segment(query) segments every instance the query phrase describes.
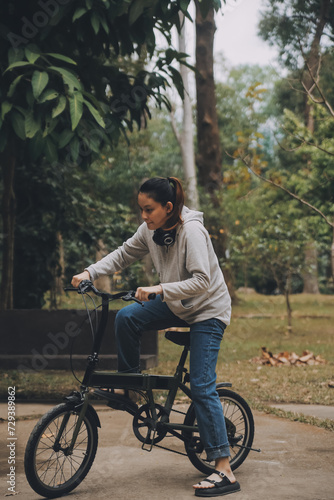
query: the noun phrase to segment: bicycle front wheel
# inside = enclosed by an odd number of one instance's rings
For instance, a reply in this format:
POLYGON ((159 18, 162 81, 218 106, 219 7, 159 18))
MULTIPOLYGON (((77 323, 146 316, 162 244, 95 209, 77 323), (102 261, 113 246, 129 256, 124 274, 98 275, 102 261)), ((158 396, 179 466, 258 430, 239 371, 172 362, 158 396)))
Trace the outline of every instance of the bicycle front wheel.
MULTIPOLYGON (((250 408, 246 401, 236 393, 230 390, 223 388, 216 388, 222 405, 230 448, 230 465, 233 470, 237 469, 244 461, 248 455, 253 442, 254 434, 254 422, 252 413, 250 408)), ((191 462, 197 469, 205 474, 211 474, 215 468, 215 461, 211 462, 207 460, 205 451, 200 439, 199 433, 185 433, 185 447, 187 455, 191 462)), ((192 426, 196 425, 196 417, 193 403, 189 408, 183 424, 192 426)))
POLYGON ((36 425, 31 434, 26 447, 24 463, 26 476, 30 485, 36 493, 47 498, 55 498, 68 493, 78 486, 87 474, 94 460, 97 448, 98 440, 97 424, 91 414, 87 412, 81 424, 77 438, 72 451, 69 449, 78 418, 79 412, 65 402, 55 407, 45 414, 36 425))

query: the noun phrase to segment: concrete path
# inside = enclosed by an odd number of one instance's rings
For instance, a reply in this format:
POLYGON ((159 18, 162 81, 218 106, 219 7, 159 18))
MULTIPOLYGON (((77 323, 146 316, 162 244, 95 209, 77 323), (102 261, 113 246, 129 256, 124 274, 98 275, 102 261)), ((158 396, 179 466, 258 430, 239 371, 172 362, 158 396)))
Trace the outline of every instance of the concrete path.
POLYGON ((304 415, 318 418, 323 419, 329 419, 334 420, 334 407, 330 406, 320 405, 294 404, 291 404, 285 403, 287 404, 276 404, 271 406, 289 412, 295 413, 298 415, 304 415))
MULTIPOLYGON (((253 445, 262 449, 261 453, 251 452, 245 462, 235 473, 243 489, 231 498, 238 500, 333 500, 334 496, 334 433, 312 426, 254 412, 256 437, 253 445)), ((194 498, 192 485, 203 476, 193 467, 188 458, 158 449, 148 452, 142 450, 132 431, 132 417, 126 413, 113 411, 104 406, 96 406, 103 427, 99 431, 99 445, 95 461, 87 477, 70 495, 71 499, 90 500, 93 495, 100 500, 185 500, 194 498)), ((54 405, 30 405, 18 404, 17 416, 34 415, 33 419, 29 420, 18 419, 16 423, 16 466, 15 491, 22 500, 36 500, 40 497, 32 491, 25 478, 23 467, 24 450, 29 435, 37 420, 36 416, 43 413, 54 405)), ((0 426, 1 439, 0 458, 0 495, 4 496, 8 491, 6 474, 9 472, 7 440, 7 422, 1 421, 0 426)), ((0 405, 0 418, 6 417, 7 408, 0 405)), ((176 442, 176 449, 182 451, 182 443, 176 442)), ((168 444, 174 444, 174 438, 168 438, 168 444)))

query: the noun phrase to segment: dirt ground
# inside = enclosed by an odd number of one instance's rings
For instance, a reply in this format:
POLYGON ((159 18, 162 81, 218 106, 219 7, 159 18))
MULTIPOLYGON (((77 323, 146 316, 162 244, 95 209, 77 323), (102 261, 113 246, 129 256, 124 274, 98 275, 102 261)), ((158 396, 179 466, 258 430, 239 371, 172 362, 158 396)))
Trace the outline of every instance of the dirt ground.
MULTIPOLYGON (((297 422, 292 422, 276 417, 254 412, 255 422, 255 435, 254 446, 262 449, 261 453, 251 452, 246 460, 235 473, 241 485, 241 491, 231 497, 236 500, 332 500, 334 496, 334 476, 333 472, 334 454, 334 433, 315 427, 297 422)), ((132 417, 126 413, 113 411, 103 406, 96 406, 103 427, 99 431, 99 446, 93 466, 85 480, 68 497, 72 499, 90 500, 93 495, 100 500, 114 499, 121 500, 186 500, 194 497, 192 485, 203 477, 186 457, 155 448, 152 452, 142 451, 141 445, 132 432, 132 417)), ((26 442, 37 418, 29 420, 17 420, 16 425, 16 471, 15 486, 16 496, 26 500, 36 500, 40 497, 31 489, 26 480, 23 469, 23 459, 26 442)), ((1 421, 0 426, 1 439, 0 460, 0 496, 9 494, 6 475, 9 471, 7 440, 7 422, 1 421)), ((49 406, 35 406, 33 411, 35 415, 44 413, 49 406)), ((169 438, 162 445, 172 443, 175 438, 169 438)), ((182 444, 176 443, 177 449, 182 451, 182 444)))

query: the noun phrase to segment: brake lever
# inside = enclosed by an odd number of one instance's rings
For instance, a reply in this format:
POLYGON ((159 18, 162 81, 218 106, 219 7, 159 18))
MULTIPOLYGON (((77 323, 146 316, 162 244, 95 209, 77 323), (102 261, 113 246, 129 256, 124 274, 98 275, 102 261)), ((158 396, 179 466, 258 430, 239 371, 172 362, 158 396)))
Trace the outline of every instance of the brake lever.
MULTIPOLYGON (((136 302, 142 306, 143 307, 144 307, 144 303, 145 302, 141 301, 135 297, 135 291, 130 291, 128 294, 123 297, 122 296, 122 300, 127 301, 132 301, 136 302)), ((156 294, 154 293, 152 293, 148 295, 149 300, 153 300, 156 298, 156 294)))
POLYGON ((127 301, 132 301, 136 302, 142 306, 143 307, 144 307, 144 303, 135 297, 135 291, 131 291, 123 297, 122 296, 122 300, 127 301))
POLYGON ((81 294, 86 292, 94 288, 92 282, 89 280, 82 280, 79 284, 78 289, 78 293, 81 294))

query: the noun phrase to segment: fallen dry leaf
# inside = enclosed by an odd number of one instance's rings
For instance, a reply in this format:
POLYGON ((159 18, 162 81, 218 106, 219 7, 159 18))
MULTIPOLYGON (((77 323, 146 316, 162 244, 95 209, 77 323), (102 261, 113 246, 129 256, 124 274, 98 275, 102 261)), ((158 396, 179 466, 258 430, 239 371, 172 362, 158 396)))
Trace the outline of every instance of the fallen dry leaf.
MULTIPOLYGON (((277 366, 290 365, 294 365, 298 366, 307 365, 313 366, 314 365, 325 364, 327 361, 319 355, 315 356, 314 353, 307 350, 304 350, 301 356, 299 356, 294 352, 290 353, 286 351, 276 354, 274 354, 265 347, 262 347, 262 356, 253 358, 251 361, 265 365, 277 366)), ((332 382, 333 386, 334 388, 334 382, 332 382)))

